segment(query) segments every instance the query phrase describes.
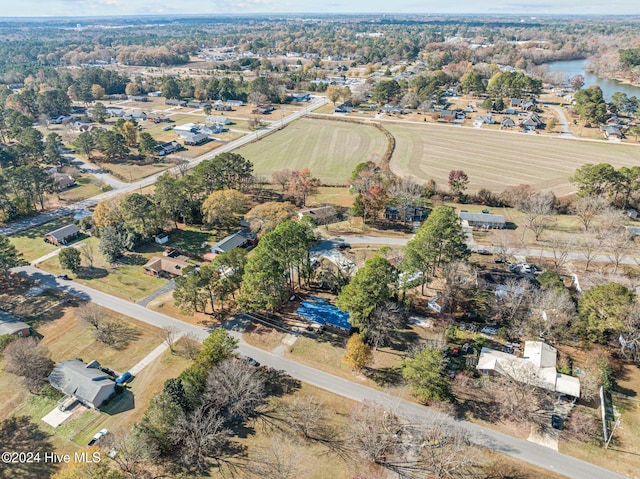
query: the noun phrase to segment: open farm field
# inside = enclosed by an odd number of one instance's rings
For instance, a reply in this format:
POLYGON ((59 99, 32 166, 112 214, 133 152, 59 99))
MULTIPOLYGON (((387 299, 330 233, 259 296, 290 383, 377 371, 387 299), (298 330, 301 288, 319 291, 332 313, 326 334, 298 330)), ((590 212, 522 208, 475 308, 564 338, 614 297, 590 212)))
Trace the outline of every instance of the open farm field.
POLYGON ((607 162, 616 167, 640 165, 640 148, 630 145, 589 141, 569 140, 514 133, 475 129, 385 123, 385 127, 396 137, 396 148, 391 161, 391 170, 400 177, 411 176, 425 180, 433 178, 440 187, 446 188, 449 170, 462 168, 470 178, 469 191, 475 192, 482 188, 487 188, 495 192, 502 192, 506 187, 522 184, 529 184, 542 190, 550 190, 559 196, 576 191, 567 179, 581 166, 588 163, 607 162))
POLYGON ((314 176, 319 177, 323 182, 344 184, 354 167, 360 162, 370 160, 378 160, 387 148, 387 140, 384 134, 372 126, 327 120, 309 119, 301 119, 290 124, 286 128, 259 141, 242 147, 236 152, 253 162, 255 175, 270 177, 272 172, 286 168, 292 170, 310 169, 314 176))

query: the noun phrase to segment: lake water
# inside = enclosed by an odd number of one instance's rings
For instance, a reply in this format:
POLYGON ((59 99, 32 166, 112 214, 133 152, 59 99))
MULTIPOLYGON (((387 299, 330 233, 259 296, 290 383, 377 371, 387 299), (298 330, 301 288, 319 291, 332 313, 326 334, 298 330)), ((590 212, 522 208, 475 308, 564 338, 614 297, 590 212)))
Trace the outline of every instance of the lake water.
POLYGON ((577 60, 550 62, 545 64, 548 68, 548 73, 562 73, 569 77, 580 74, 584 76, 585 80, 585 87, 596 84, 600 86, 603 91, 604 97, 608 101, 614 93, 619 91, 625 93, 629 96, 635 96, 640 98, 640 87, 620 83, 614 80, 599 77, 584 70, 589 60, 577 60))

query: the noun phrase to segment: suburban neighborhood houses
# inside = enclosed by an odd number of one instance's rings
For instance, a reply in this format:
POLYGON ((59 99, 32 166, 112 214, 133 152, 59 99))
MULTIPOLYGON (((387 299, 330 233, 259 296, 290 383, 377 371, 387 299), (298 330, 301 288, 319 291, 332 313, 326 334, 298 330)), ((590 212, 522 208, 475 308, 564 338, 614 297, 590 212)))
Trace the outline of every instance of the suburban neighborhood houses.
POLYGON ((640 50, 636 16, 565 15, 559 5, 549 7, 555 14, 531 17, 527 4, 487 14, 370 13, 333 14, 334 4, 324 14, 254 14, 255 5, 225 5, 244 14, 214 15, 208 6, 179 6, 157 1, 168 13, 151 14, 135 4, 78 6, 71 14, 62 3, 46 7, 57 16, 32 19, 20 4, 7 6, 0 45, 0 423, 4 476, 22 478, 337 478, 634 478, 639 467, 640 311, 638 278, 640 185, 640 50), (36 461, 38 451, 69 460, 36 461))

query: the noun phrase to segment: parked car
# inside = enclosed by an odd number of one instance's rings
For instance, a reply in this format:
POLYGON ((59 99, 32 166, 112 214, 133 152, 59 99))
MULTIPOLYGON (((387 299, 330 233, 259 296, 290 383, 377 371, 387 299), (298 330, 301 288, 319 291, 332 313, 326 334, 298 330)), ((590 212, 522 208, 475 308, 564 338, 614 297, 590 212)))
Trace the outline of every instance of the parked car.
POLYGON ((103 437, 109 433, 108 429, 102 429, 97 433, 96 433, 90 441, 89 440, 88 446, 92 446, 93 445, 103 437))
POLYGON ((551 418, 551 423, 553 428, 559 430, 563 430, 563 421, 562 417, 556 414, 553 414, 551 418))
POLYGON ((115 382, 118 385, 122 385, 126 383, 131 379, 133 378, 133 375, 128 371, 127 371, 117 378, 115 382))
POLYGON ((480 255, 490 255, 493 254, 489 251, 485 249, 479 249, 475 252, 480 255))
POLYGON ((256 367, 260 366, 260 363, 254 359, 250 357, 246 356, 244 356, 241 358, 251 365, 256 367))
POLYGON ((452 357, 458 357, 459 355, 459 349, 460 348, 456 347, 454 349, 453 347, 452 354, 451 352, 452 357))

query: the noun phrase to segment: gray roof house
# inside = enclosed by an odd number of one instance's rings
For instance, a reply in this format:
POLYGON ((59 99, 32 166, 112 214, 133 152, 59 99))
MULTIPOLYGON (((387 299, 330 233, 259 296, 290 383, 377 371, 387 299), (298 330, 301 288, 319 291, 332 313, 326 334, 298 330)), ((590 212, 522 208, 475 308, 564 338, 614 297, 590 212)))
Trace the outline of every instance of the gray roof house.
POLYGON ((80 233, 79 228, 74 224, 70 224, 50 232, 45 236, 44 240, 48 242, 58 246, 67 244, 68 241, 73 239, 77 237, 80 233))
POLYGON ((257 238, 256 235, 247 228, 244 228, 226 237, 211 247, 211 253, 218 254, 225 253, 239 247, 246 247, 255 243, 257 238))
POLYGON ((494 228, 505 228, 505 220, 503 215, 484 213, 472 213, 465 211, 460 211, 458 215, 459 218, 462 223, 472 227, 477 226, 477 227, 494 228))
POLYGON ((74 397, 85 406, 97 409, 108 399, 115 393, 115 382, 105 373, 99 369, 101 365, 96 361, 92 361, 88 365, 77 359, 58 362, 48 378, 51 386, 69 396, 74 397))
POLYGON ((4 311, 0 311, 0 335, 15 335, 21 337, 29 336, 31 333, 31 329, 29 325, 21 321, 16 317, 4 311))

